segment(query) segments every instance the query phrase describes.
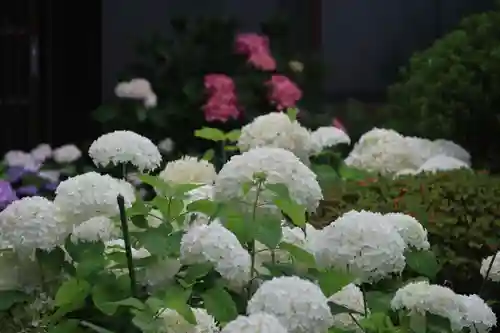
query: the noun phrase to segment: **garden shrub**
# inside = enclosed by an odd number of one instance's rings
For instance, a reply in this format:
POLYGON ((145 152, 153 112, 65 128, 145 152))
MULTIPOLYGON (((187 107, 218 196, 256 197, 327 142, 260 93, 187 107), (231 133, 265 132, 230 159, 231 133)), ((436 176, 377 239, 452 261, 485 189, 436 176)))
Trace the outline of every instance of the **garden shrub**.
POLYGON ((500 220, 500 178, 481 173, 475 173, 466 170, 402 177, 395 179, 370 179, 362 181, 343 181, 331 186, 312 223, 319 227, 327 224, 349 210, 365 210, 383 212, 401 212, 413 215, 428 229, 430 241, 443 266, 439 279, 451 283, 456 291, 463 292, 470 292, 477 289, 482 280, 479 271, 481 259, 499 250, 500 220))
POLYGON ((496 140, 490 140, 500 132, 499 110, 500 106, 500 9, 470 16, 464 19, 458 28, 437 41, 426 50, 413 55, 407 67, 402 69, 400 81, 389 88, 386 116, 390 127, 407 135, 412 135, 434 139, 440 138, 449 139, 463 146, 470 151, 478 163, 498 169, 500 160, 497 153, 499 146, 496 140))

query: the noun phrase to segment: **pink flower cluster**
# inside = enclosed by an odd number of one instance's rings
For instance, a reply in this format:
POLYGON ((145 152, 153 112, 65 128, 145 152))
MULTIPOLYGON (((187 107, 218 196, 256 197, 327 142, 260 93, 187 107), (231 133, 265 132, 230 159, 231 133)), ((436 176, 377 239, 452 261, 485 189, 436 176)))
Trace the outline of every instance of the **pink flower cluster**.
POLYGON ((248 56, 248 62, 257 68, 262 70, 269 71, 274 71, 276 68, 276 62, 271 53, 269 47, 269 40, 266 36, 262 36, 254 33, 242 33, 237 36, 235 46, 237 53, 242 54, 248 56))
POLYGON ((278 110, 282 110, 291 107, 295 107, 298 100, 300 100, 302 96, 302 91, 298 88, 296 84, 292 82, 289 78, 283 75, 273 75, 267 83, 270 89, 269 98, 273 104, 275 104, 278 110))
POLYGON ((229 76, 222 74, 209 74, 204 77, 204 84, 207 91, 210 96, 203 108, 206 121, 210 122, 218 120, 224 122, 228 121, 230 117, 235 119, 239 117, 240 113, 237 103, 237 99, 235 91, 235 86, 233 81, 229 76))

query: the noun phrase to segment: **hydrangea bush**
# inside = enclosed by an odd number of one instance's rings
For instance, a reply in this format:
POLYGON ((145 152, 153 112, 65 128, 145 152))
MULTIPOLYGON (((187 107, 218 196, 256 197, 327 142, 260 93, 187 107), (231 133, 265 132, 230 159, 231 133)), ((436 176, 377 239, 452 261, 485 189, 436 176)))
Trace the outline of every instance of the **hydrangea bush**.
MULTIPOLYGON (((351 210, 319 231, 308 223, 308 214, 315 211, 323 197, 318 177, 308 165, 324 148, 348 140, 334 129, 312 132, 299 127, 292 115, 271 115, 282 126, 260 132, 256 122, 241 130, 241 135, 234 140, 242 152, 229 158, 219 169, 206 160, 186 157, 169 163, 157 176, 154 172, 162 163, 161 151, 148 139, 128 130, 108 133, 95 140, 88 152, 96 166, 120 165, 122 171, 121 178, 93 171, 73 176, 59 183, 53 200, 35 196, 13 202, 0 213, 0 307, 7 332, 148 332, 220 332, 224 333, 257 332, 319 333, 338 332, 489 332, 496 324, 496 316, 481 295, 480 285, 477 295, 459 295, 449 288, 431 283, 440 267, 431 250, 425 229, 413 216, 351 210), (126 178, 130 171, 137 171, 136 178, 154 189, 154 197, 144 200, 126 178)), ((498 281, 498 259, 496 254, 484 260, 481 272, 485 280, 498 281)), ((343 165, 335 171, 342 177, 350 177, 356 171, 343 165)), ((224 142, 228 134, 204 130, 224 142)), ((364 161, 362 149, 358 148, 357 160, 364 161)), ((378 170, 401 171, 392 166, 378 170)), ((371 159, 379 158, 382 152, 371 154, 371 159)), ((384 140, 367 140, 377 145, 384 140)))

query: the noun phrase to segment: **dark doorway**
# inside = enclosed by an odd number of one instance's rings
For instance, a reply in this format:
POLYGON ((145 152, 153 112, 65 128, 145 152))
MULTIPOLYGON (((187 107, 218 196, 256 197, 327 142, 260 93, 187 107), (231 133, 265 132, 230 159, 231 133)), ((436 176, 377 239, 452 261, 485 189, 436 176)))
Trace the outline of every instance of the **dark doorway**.
POLYGON ((52 0, 17 0, 0 5, 0 110, 1 114, 0 147, 2 152, 12 149, 29 149, 42 141, 55 145, 84 142, 95 135, 97 129, 90 117, 90 112, 99 105, 101 98, 101 1, 75 2, 64 2, 52 0))

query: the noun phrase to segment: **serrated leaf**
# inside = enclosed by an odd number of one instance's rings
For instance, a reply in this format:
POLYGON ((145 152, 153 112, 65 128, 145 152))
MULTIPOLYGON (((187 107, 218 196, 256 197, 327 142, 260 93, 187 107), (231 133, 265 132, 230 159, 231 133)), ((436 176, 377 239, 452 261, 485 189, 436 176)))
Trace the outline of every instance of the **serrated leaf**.
POLYGON ((313 255, 305 250, 293 244, 283 242, 279 244, 279 248, 286 251, 298 262, 304 265, 309 268, 314 268, 316 265, 315 259, 313 255))
POLYGON ((165 294, 165 308, 169 308, 175 310, 188 322, 196 326, 196 319, 188 303, 191 292, 190 290, 185 290, 178 286, 169 286, 165 294))
POLYGON ((287 216, 288 216, 294 225, 300 227, 305 227, 306 223, 306 211, 305 207, 290 200, 283 199, 279 198, 275 198, 273 201, 276 206, 287 216))
POLYGON ((28 300, 28 295, 20 291, 10 290, 6 291, 0 291, 0 311, 4 311, 9 309, 15 304, 24 302, 28 300))
POLYGON ((203 300, 205 309, 212 315, 221 323, 226 323, 231 321, 236 318, 238 314, 236 306, 230 294, 226 290, 221 287, 213 287, 201 295, 203 300))
POLYGON ((193 284, 199 279, 205 276, 211 271, 213 270, 213 265, 209 263, 203 263, 201 264, 197 264, 191 265, 186 269, 185 274, 183 278, 184 282, 188 284, 189 285, 193 284))
POLYGON ((341 290, 342 288, 351 283, 356 279, 351 273, 340 271, 332 269, 327 270, 317 271, 315 275, 322 290, 325 295, 330 296, 341 290))
POLYGON ((59 307, 75 303, 83 302, 90 293, 91 287, 89 283, 83 280, 79 280, 75 278, 72 278, 62 283, 57 292, 55 298, 55 305, 59 307))
POLYGON ((208 199, 201 199, 188 204, 187 209, 188 212, 202 213, 208 216, 213 216, 217 213, 218 209, 219 208, 217 203, 208 199))
POLYGON ((275 249, 281 241, 282 235, 281 219, 278 216, 270 214, 259 214, 256 218, 257 220, 253 222, 254 224, 255 232, 254 234, 255 240, 259 241, 270 249, 275 249))
POLYGON ((435 255, 433 251, 410 251, 405 254, 406 260, 408 267, 417 273, 421 274, 431 279, 435 278, 440 269, 440 266, 435 255))

